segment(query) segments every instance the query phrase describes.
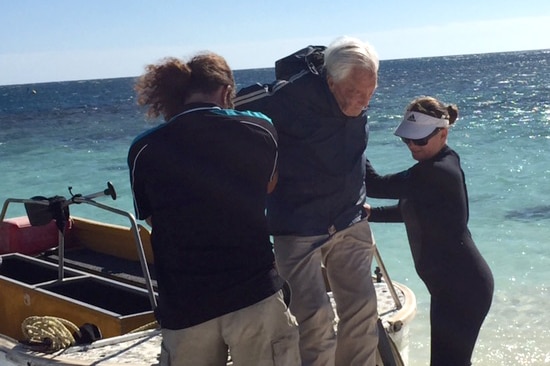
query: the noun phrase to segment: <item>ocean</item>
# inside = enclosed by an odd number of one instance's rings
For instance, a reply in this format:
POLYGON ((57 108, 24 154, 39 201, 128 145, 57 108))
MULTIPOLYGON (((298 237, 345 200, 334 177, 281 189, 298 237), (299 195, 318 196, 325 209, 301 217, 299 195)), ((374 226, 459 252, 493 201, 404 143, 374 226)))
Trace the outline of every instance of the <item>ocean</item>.
MULTIPOLYGON (((370 137, 367 155, 379 173, 389 173, 408 168, 414 163, 406 147, 393 133, 409 101, 420 95, 430 95, 458 106, 460 118, 450 132, 449 143, 460 155, 470 194, 470 228, 477 244, 496 276, 493 306, 483 326, 473 358, 474 365, 550 365, 550 332, 548 322, 550 296, 550 50, 381 61, 379 86, 369 108, 370 137)), ((108 181, 115 185, 118 199, 100 198, 95 200, 133 213, 126 158, 129 145, 135 136, 159 122, 145 120, 143 110, 137 107, 133 88, 134 78, 111 79, 0 86, 0 199, 58 195, 68 197, 74 194, 86 195, 104 190, 108 181)), ((403 225, 374 223, 373 229, 381 255, 392 279, 411 288, 417 296, 417 315, 411 324, 409 365, 427 365, 429 361, 429 295, 414 270, 403 225)), ((238 88, 257 82, 270 82, 274 76, 274 69, 235 70, 238 88)), ((70 205, 71 214, 126 225, 126 219, 101 212, 88 205, 70 205)), ((24 215, 23 207, 11 205, 7 217, 24 215)), ((389 202, 371 199, 372 206, 389 202)))

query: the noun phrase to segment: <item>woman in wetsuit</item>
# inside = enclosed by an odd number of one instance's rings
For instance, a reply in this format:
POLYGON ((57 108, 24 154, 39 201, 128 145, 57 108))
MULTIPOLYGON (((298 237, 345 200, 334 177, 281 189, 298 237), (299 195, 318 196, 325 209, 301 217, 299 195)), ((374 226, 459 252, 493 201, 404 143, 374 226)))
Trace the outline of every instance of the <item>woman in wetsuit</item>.
POLYGON ((370 222, 404 222, 417 273, 427 286, 431 296, 430 318, 431 324, 431 366, 460 366, 471 365, 471 358, 479 330, 491 306, 494 284, 491 270, 476 247, 467 226, 469 213, 467 190, 458 154, 446 144, 450 125, 454 124, 458 116, 458 108, 454 105, 447 106, 432 97, 421 97, 409 104, 404 118, 395 132, 407 146, 418 163, 403 172, 381 176, 367 163, 366 184, 368 197, 400 199, 396 206, 370 208, 367 204, 366 211, 370 222))

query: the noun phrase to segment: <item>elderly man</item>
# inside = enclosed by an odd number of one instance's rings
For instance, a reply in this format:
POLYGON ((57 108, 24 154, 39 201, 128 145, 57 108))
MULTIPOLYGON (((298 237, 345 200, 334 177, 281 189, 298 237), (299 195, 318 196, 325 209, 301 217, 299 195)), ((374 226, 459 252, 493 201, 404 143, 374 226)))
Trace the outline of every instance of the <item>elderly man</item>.
POLYGON ((235 101, 236 108, 260 111, 271 117, 279 135, 279 184, 268 199, 267 210, 269 229, 274 238, 274 248, 278 268, 282 276, 289 282, 292 292, 290 308, 298 321, 300 333, 300 349, 303 365, 332 366, 374 365, 378 341, 376 324, 377 318, 376 296, 371 277, 371 267, 374 245, 368 221, 361 219, 365 197, 364 181, 368 132, 366 109, 377 85, 378 56, 371 46, 355 38, 343 37, 335 41, 324 50, 324 63, 319 70, 306 70, 283 81, 278 81, 270 85, 254 85, 240 90, 235 101), (327 295, 322 266, 326 269, 326 275, 335 300, 339 319, 337 331, 334 330, 334 313, 327 295))

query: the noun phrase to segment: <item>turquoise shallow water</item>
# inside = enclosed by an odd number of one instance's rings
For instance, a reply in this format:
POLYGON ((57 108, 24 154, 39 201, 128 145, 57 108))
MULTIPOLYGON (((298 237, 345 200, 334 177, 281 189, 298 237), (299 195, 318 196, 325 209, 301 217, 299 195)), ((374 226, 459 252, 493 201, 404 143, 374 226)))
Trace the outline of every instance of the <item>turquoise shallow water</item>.
MULTIPOLYGON (((450 135, 449 144, 461 155, 470 195, 470 227, 478 246, 494 271, 496 288, 493 306, 485 323, 474 356, 474 365, 550 365, 550 334, 546 317, 550 303, 550 85, 550 50, 541 51, 382 61, 379 86, 369 110, 371 133, 367 155, 381 174, 408 168, 413 162, 405 146, 392 134, 407 103, 418 95, 432 95, 459 106, 460 118, 450 135)), ((104 189, 107 181, 112 181, 118 192, 117 200, 97 199, 121 209, 133 211, 126 164, 127 149, 134 136, 150 126, 135 104, 131 78, 7 86, 0 87, 0 198, 62 195, 68 197, 70 185, 75 193, 89 194, 104 189)), ((428 293, 414 271, 403 226, 399 224, 373 224, 373 230, 386 266, 393 280, 404 283, 416 293, 418 304, 417 316, 411 325, 410 365, 427 365, 429 356, 428 293)), ((236 79, 240 86, 272 80, 273 69, 236 70, 236 79)), ((71 205, 72 214, 123 224, 125 220, 83 205, 71 205)), ((23 207, 12 207, 7 216, 23 215, 23 207)))

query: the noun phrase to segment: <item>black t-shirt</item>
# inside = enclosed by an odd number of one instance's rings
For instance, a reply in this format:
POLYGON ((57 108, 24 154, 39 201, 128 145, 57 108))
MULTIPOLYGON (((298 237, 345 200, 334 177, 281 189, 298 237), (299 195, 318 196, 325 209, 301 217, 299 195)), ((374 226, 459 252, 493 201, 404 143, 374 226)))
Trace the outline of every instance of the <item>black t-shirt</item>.
POLYGON ((153 218, 152 241, 159 292, 159 308, 157 312, 162 326, 169 329, 179 329, 195 325, 230 312, 249 306, 271 295, 280 289, 283 281, 277 274, 265 216, 265 201, 267 185, 276 170, 277 160, 277 134, 269 119, 259 113, 224 110, 210 104, 192 104, 171 120, 138 136, 130 148, 128 160, 136 214, 139 219, 153 218))

